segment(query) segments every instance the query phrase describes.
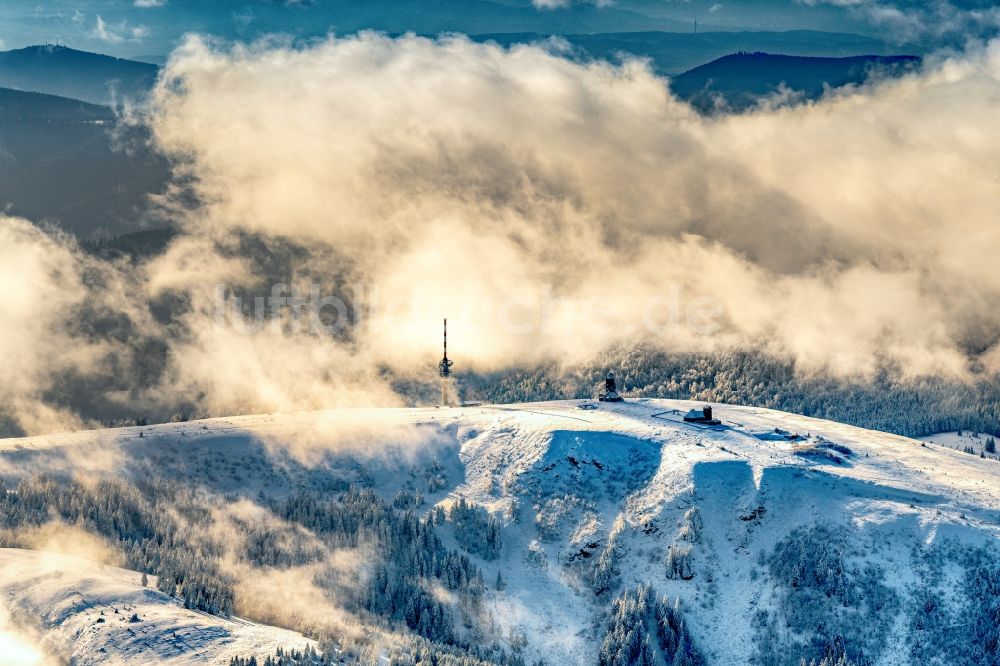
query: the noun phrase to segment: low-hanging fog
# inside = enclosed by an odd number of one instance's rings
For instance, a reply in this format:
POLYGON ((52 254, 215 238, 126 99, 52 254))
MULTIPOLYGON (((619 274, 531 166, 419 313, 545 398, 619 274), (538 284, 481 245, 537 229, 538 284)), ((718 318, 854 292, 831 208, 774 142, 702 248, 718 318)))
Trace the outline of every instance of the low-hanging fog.
POLYGON ((138 406, 192 404, 207 412, 269 411, 353 404, 401 404, 390 378, 430 373, 440 351, 440 319, 448 316, 453 354, 465 369, 492 370, 546 360, 573 363, 614 345, 648 344, 676 351, 751 346, 794 360, 800 372, 862 377, 887 358, 909 375, 960 379, 1000 371, 1000 231, 995 212, 1000 209, 1000 42, 969 47, 965 54, 929 58, 920 73, 829 94, 819 102, 792 106, 775 101, 747 114, 703 117, 675 98, 643 62, 579 64, 560 57, 558 45, 504 48, 453 37, 438 40, 365 34, 296 48, 276 42, 234 47, 192 37, 170 57, 149 107, 124 121, 148 123, 157 149, 173 159, 178 188, 160 201, 180 230, 164 253, 146 261, 96 258, 65 237, 12 218, 0 218, 0 278, 7 287, 2 304, 0 399, 9 428, 30 434, 81 425, 88 412, 66 396, 84 386, 89 400, 138 406), (254 321, 254 297, 288 296, 294 286, 308 303, 326 297, 320 322, 276 301, 254 321))

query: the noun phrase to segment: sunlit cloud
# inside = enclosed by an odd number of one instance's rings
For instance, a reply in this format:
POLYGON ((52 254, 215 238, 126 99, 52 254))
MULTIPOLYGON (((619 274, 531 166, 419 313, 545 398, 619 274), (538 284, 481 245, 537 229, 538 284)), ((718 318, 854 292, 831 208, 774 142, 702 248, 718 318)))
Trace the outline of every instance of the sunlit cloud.
MULTIPOLYGON (((989 151, 981 135, 996 85, 994 48, 899 81, 835 95, 818 104, 706 120, 669 96, 662 82, 640 64, 580 66, 535 48, 503 49, 462 40, 391 39, 368 34, 302 51, 243 48, 221 53, 195 39, 176 54, 157 94, 156 137, 166 152, 186 156, 207 204, 190 219, 192 230, 244 230, 319 241, 345 251, 364 280, 398 304, 392 323, 370 320, 378 349, 395 361, 430 353, 434 338, 415 341, 443 311, 485 306, 466 322, 480 363, 502 363, 518 351, 556 356, 582 342, 591 349, 630 337, 650 300, 678 286, 691 298, 711 296, 727 315, 717 338, 731 342, 765 339, 812 365, 856 372, 884 352, 931 372, 960 370, 964 351, 955 344, 965 324, 991 318, 980 306, 1000 285, 963 260, 968 249, 950 240, 975 232, 992 253, 998 243, 987 222, 997 197, 995 184, 978 167, 989 151), (532 307, 547 300, 555 306, 545 321, 516 336, 497 320, 517 306, 532 307), (589 317, 584 303, 608 294, 613 313, 605 323, 589 317), (956 297, 955 287, 972 282, 971 291, 956 297)), ((659 341, 675 347, 702 343, 682 329, 659 341)))
POLYGON ((129 338, 162 344, 162 364, 150 383, 104 399, 147 413, 155 406, 215 414, 401 403, 394 380, 433 376, 444 315, 452 325, 452 351, 464 369, 493 370, 542 361, 580 362, 611 346, 645 344, 675 351, 755 347, 795 360, 800 371, 864 376, 888 358, 910 375, 967 376, 974 365, 998 370, 1000 276, 989 269, 1000 250, 1000 232, 993 223, 1000 193, 992 165, 1000 163, 995 109, 1000 98, 1000 46, 993 44, 929 62, 921 72, 831 94, 816 103, 706 119, 676 99, 644 63, 579 65, 541 48, 476 44, 462 38, 430 39, 366 34, 298 49, 268 44, 223 48, 194 37, 171 56, 145 121, 201 204, 170 206, 182 231, 161 256, 136 264, 107 263, 79 251, 68 238, 7 218, 0 221, 3 284, 23 284, 1 306, 7 363, 0 369, 3 415, 30 433, 84 425, 69 405, 51 397, 142 375, 149 358, 130 352, 129 338), (115 336, 94 335, 90 320, 126 322, 115 336), (153 313, 166 301, 184 304, 166 324, 153 313), (314 321, 316 303, 336 327, 314 321))

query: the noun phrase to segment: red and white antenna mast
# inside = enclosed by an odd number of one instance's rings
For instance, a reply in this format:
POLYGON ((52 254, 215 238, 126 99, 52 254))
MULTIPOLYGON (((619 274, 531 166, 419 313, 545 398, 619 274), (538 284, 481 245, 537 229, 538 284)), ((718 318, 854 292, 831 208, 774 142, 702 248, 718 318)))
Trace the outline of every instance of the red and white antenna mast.
POLYGON ((451 368, 454 362, 448 359, 447 352, 447 320, 445 317, 443 332, 443 357, 439 364, 439 373, 441 380, 441 406, 449 406, 449 401, 450 387, 449 383, 451 372, 451 368))

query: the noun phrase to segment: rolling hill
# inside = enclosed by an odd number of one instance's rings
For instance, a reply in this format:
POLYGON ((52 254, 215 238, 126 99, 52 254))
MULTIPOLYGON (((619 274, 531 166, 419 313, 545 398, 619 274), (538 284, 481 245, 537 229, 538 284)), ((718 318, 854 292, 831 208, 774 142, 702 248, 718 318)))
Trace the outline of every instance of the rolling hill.
MULTIPOLYGON (((150 574, 177 580, 174 565, 156 565, 156 546, 136 540, 170 538, 178 555, 197 545, 201 566, 216 568, 215 581, 232 581, 238 615, 328 634, 346 664, 375 653, 404 664, 433 648, 465 664, 553 663, 594 665, 624 654, 625 664, 799 664, 801 659, 842 663, 995 663, 1000 571, 995 548, 1000 526, 1000 462, 855 427, 763 409, 716 405, 720 426, 685 423, 681 417, 697 403, 639 399, 617 405, 573 401, 452 409, 370 409, 240 417, 0 441, 0 474, 8 490, 0 511, 6 530, 56 520, 102 538, 126 559, 145 562, 150 574), (434 567, 414 579, 405 570, 431 551, 473 577, 461 584, 434 567), (318 604, 322 619, 345 613, 367 627, 366 638, 347 637, 344 624, 326 628, 307 611, 318 604), (254 582, 300 580, 264 604, 254 582), (360 542, 346 538, 359 517, 376 530, 360 542), (398 615, 391 599, 411 599, 398 615), (275 605, 301 613, 291 621, 275 605), (184 532, 169 527, 183 517, 184 532)), ((134 625, 144 640, 114 641, 88 630, 96 608, 70 600, 94 598, 94 567, 70 564, 18 609, 21 618, 39 625, 48 642, 84 663, 96 645, 135 664, 154 657, 180 619, 149 621, 155 610, 144 610, 134 625), (87 641, 74 640, 74 626, 89 632, 87 641)), ((185 614, 186 630, 201 636, 199 647, 220 655, 227 636, 204 638, 225 619, 185 614)), ((100 604, 118 608, 148 594, 135 585, 138 573, 113 573, 134 582, 100 595, 100 604)), ((252 627, 242 654, 262 659, 273 647, 273 629, 252 627)), ((22 575, 0 577, 0 598, 27 598, 22 575)), ((191 572, 167 588, 194 604, 191 572)), ((1 560, 34 570, 30 554, 0 550, 1 560)), ((150 599, 161 619, 169 602, 155 593, 150 599)), ((7 531, 7 545, 26 546, 7 531)))
POLYGON ((674 94, 704 112, 719 111, 742 111, 754 106, 763 98, 787 92, 795 99, 814 100, 822 96, 826 90, 839 88, 848 85, 859 85, 873 78, 898 76, 919 68, 920 58, 915 56, 856 56, 840 58, 805 57, 759 53, 737 53, 723 57, 685 72, 671 79, 670 86, 674 94))
POLYGON ((0 52, 0 87, 72 98, 99 105, 109 105, 114 101, 124 99, 141 100, 154 85, 159 69, 155 65, 52 45, 37 45, 20 49, 0 52))

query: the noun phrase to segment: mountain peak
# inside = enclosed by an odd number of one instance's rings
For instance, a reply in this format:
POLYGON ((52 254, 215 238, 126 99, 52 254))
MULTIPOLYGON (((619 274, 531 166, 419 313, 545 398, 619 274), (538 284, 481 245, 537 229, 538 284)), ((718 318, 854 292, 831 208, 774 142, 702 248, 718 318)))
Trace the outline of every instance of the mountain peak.
POLYGON ((121 97, 143 98, 155 82, 159 70, 155 65, 79 50, 57 44, 40 44, 0 53, 0 87, 43 93, 82 100, 94 104, 106 105, 121 97))

